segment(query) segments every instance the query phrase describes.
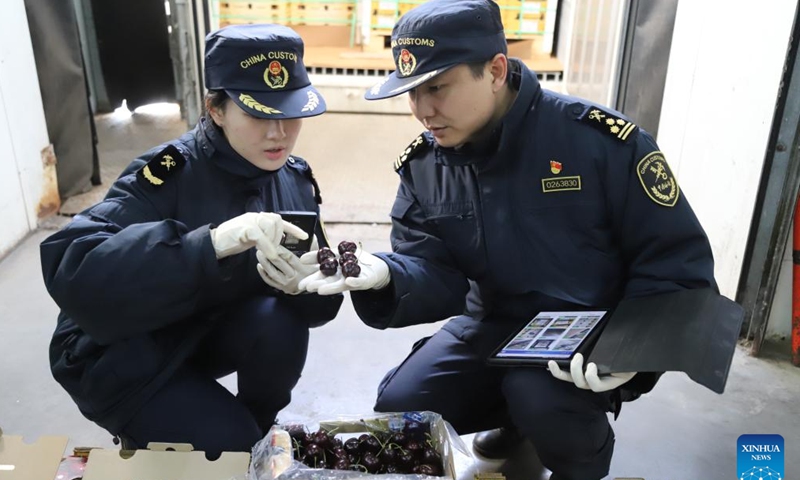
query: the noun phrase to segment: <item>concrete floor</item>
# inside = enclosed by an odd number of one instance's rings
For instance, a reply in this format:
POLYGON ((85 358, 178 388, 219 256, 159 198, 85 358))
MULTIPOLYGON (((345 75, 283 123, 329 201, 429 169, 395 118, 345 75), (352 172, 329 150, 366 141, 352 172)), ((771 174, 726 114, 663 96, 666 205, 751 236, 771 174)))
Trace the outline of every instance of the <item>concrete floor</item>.
MULTIPOLYGON (((616 450, 609 478, 632 477, 653 480, 728 480, 736 478, 736 442, 739 435, 750 433, 781 434, 785 440, 785 478, 799 478, 800 462, 800 369, 790 366, 784 346, 775 355, 752 359, 743 349, 736 352, 725 395, 717 395, 690 381, 684 374, 667 374, 652 393, 624 407, 623 415, 613 424, 617 435, 616 450)), ((48 434, 68 435, 72 446, 113 447, 110 435, 84 419, 65 392, 50 377, 46 349, 58 310, 42 284, 37 244, 68 218, 51 218, 43 229, 33 233, 0 263, 0 350, 3 354, 3 366, 0 370, 0 426, 8 434, 22 435, 29 441, 48 434)), ((397 184, 390 166, 394 157, 420 129, 406 116, 365 116, 329 114, 307 122, 296 152, 311 161, 323 189, 324 212, 331 240, 358 239, 371 251, 388 250, 388 226, 384 222, 397 184)), ((294 392, 292 403, 280 414, 280 420, 308 423, 341 415, 370 413, 377 383, 386 371, 403 359, 415 340, 438 329, 440 323, 391 331, 377 331, 362 325, 347 300, 336 320, 312 332, 310 350, 304 375, 294 392), (331 376, 331 365, 341 366, 346 375, 331 376)), ((111 179, 136 154, 182 132, 185 128, 174 114, 166 117, 139 116, 126 119, 110 116, 99 117, 99 135, 104 178, 111 179)), ((510 480, 547 478, 528 444, 506 462, 477 461, 460 467, 459 479, 469 479, 474 471, 504 471, 510 480)), ((99 200, 109 183, 66 202, 63 212, 73 212, 99 200)), ((230 390, 236 389, 233 377, 222 380, 230 390)), ((470 446, 471 435, 461 437, 470 446)))

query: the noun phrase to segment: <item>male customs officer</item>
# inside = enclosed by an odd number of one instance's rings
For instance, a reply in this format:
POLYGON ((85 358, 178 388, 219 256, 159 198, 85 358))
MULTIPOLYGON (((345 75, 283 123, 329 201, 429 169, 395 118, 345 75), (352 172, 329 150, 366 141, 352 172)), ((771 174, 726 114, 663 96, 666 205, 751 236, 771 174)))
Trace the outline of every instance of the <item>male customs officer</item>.
MULTIPOLYGON (((206 38, 205 70, 207 111, 192 131, 139 157, 120 175, 102 202, 88 209, 40 245, 45 285, 61 310, 49 350, 53 375, 71 396, 85 416, 121 439, 127 448, 145 448, 150 441, 192 443, 195 449, 217 454, 222 451, 249 451, 273 423, 278 412, 290 402, 291 392, 304 368, 310 328, 332 320, 338 311, 343 296, 298 295, 298 281, 308 275, 294 255, 279 244, 283 233, 307 239, 307 233, 281 219, 279 211, 319 212, 320 196, 308 162, 290 155, 300 130, 301 119, 325 112, 325 102, 310 84, 303 62, 303 41, 291 28, 274 25, 228 26, 206 38), (233 395, 215 380, 236 370, 239 394, 233 395)), ((314 233, 320 245, 327 245, 321 227, 314 233)))
POLYGON ((624 298, 695 288, 714 287, 712 249, 654 138, 619 113, 542 89, 535 74, 518 60, 509 58, 498 6, 491 0, 431 0, 403 15, 392 32, 392 52, 398 69, 366 94, 366 99, 382 99, 408 92, 412 113, 426 128, 393 163, 401 181, 391 213, 393 253, 360 253, 361 276, 352 278, 310 276, 300 286, 324 295, 351 289, 356 312, 367 325, 380 329, 434 322, 456 315, 437 333, 416 343, 410 355, 381 381, 375 408, 379 411, 431 410, 439 412, 461 433, 505 427, 476 437, 475 449, 486 456, 500 457, 524 437, 533 442, 544 465, 560 480, 597 480, 608 474, 615 439, 606 412, 619 413, 621 404, 653 389, 659 374, 632 373, 598 376, 596 367, 577 355, 568 373, 552 363, 549 369, 487 367, 485 359, 514 328, 539 312, 614 305, 624 298))

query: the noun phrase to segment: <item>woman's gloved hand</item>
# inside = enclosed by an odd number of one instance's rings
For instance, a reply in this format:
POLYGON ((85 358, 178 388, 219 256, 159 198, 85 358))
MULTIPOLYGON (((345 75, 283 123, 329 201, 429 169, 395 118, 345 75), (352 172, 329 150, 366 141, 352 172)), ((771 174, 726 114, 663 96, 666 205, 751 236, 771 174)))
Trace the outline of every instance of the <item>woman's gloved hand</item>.
POLYGON ((299 289, 324 295, 338 294, 345 291, 374 289, 378 290, 387 287, 391 279, 388 266, 383 260, 359 248, 355 253, 361 271, 357 277, 343 277, 340 267, 333 276, 325 276, 319 270, 316 251, 309 252, 300 258, 301 263, 313 265, 316 271, 302 280, 299 285, 299 289))
POLYGON ((574 383, 578 388, 600 392, 608 391, 618 387, 632 379, 637 372, 615 373, 600 377, 597 371, 597 367, 595 363, 589 363, 584 374, 583 365, 584 359, 582 354, 575 354, 570 364, 570 372, 562 371, 556 362, 552 360, 548 362, 548 368, 553 376, 558 379, 574 383))
POLYGON ((214 229, 210 230, 211 241, 218 259, 241 253, 256 245, 266 258, 272 260, 278 258, 278 249, 284 234, 303 240, 308 239, 308 234, 298 227, 283 220, 278 214, 265 212, 248 212, 226 221, 214 229))
MULTIPOLYGON (((277 250, 279 256, 274 260, 269 260, 260 249, 257 249, 256 255, 258 260, 257 269, 261 277, 266 284, 289 295, 296 295, 305 291, 297 287, 301 280, 314 273, 320 271, 313 265, 304 264, 294 253, 283 247, 279 246, 277 250)), ((316 250, 319 246, 315 236, 312 240, 312 249, 316 256, 316 250)))

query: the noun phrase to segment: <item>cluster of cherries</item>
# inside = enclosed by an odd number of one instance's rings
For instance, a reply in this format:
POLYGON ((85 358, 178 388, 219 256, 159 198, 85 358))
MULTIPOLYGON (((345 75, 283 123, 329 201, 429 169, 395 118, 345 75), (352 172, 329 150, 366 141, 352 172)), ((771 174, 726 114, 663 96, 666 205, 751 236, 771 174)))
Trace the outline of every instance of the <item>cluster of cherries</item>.
POLYGON ((285 427, 292 439, 293 454, 295 459, 312 468, 321 468, 358 471, 375 474, 416 474, 434 476, 443 476, 442 457, 433 446, 428 425, 413 421, 407 421, 402 431, 391 433, 378 432, 374 434, 366 433, 343 441, 323 429, 310 433, 301 425, 293 425, 285 427))
POLYGON ((338 261, 335 254, 329 247, 324 247, 318 250, 317 255, 317 260, 320 266, 320 270, 323 275, 328 276, 335 275, 339 266, 341 265, 341 270, 344 277, 358 277, 361 271, 355 252, 357 251, 357 246, 354 242, 348 241, 343 241, 338 244, 339 257, 338 261))

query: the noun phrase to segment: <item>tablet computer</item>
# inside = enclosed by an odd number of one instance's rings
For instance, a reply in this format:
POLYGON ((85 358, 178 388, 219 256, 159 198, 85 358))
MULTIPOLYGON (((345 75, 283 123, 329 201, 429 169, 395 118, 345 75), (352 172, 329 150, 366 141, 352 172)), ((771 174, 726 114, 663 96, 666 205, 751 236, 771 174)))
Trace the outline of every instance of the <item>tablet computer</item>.
POLYGON ((292 251, 295 255, 300 256, 309 251, 311 247, 318 219, 316 212, 302 211, 283 211, 278 212, 282 219, 299 227, 308 234, 308 238, 304 241, 290 235, 284 235, 280 244, 288 250, 292 251))
POLYGON ((541 311, 532 319, 517 330, 499 345, 487 359, 489 365, 510 366, 520 366, 533 365, 546 367, 549 360, 554 360, 563 369, 569 369, 570 362, 576 353, 582 353, 586 358, 611 313, 607 308, 583 311, 541 311))

